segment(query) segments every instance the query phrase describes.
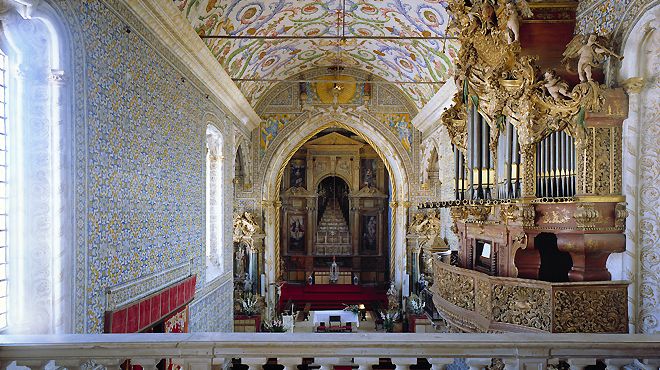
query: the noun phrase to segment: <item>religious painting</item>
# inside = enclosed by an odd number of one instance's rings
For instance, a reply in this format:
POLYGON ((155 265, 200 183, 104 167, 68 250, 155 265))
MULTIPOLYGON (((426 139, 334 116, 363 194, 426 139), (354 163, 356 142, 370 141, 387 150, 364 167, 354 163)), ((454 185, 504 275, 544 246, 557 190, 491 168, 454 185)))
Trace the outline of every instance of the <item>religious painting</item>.
POLYGON ((360 246, 362 251, 367 252, 377 252, 377 215, 362 215, 361 220, 361 242, 360 246))
POLYGON ((291 119, 288 115, 275 115, 266 118, 260 125, 260 154, 263 155, 268 148, 271 142, 277 137, 280 132, 286 125, 291 119))
POLYGON ((376 159, 361 159, 360 174, 360 188, 367 186, 372 187, 376 187, 376 180, 377 172, 376 159))
POLYGON ((306 162, 303 160, 297 160, 291 161, 290 168, 290 187, 302 187, 302 188, 306 187, 306 162))
POLYGON ((412 140, 413 128, 412 123, 409 114, 395 114, 387 117, 387 121, 386 122, 395 133, 398 137, 401 143, 407 151, 411 151, 413 138, 412 140))
POLYGON ((289 251, 305 251, 305 215, 289 215, 288 221, 288 247, 289 251))

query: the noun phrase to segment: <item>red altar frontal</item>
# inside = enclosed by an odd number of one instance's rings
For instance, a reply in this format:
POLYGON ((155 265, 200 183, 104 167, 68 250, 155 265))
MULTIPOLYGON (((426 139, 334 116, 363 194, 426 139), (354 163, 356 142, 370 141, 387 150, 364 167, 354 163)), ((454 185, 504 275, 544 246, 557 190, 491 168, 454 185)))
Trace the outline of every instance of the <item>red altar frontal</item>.
POLYGON ((310 310, 342 309, 347 305, 356 305, 363 304, 369 309, 373 309, 377 306, 386 308, 387 304, 386 290, 383 286, 367 286, 343 284, 317 284, 313 285, 291 284, 287 284, 282 285, 279 305, 280 309, 287 309, 294 305, 294 309, 301 310, 308 304, 310 304, 310 310))

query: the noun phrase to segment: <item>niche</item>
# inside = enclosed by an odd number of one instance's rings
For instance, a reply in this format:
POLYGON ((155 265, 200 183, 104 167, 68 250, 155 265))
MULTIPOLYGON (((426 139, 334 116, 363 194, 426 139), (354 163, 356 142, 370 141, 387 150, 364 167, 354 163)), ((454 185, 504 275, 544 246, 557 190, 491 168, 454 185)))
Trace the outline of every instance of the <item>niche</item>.
POLYGON ((571 270, 573 263, 569 253, 559 251, 557 244, 557 238, 555 234, 549 233, 541 233, 535 237, 534 243, 535 247, 539 252, 541 264, 539 270, 539 280, 551 282, 569 282, 568 272, 571 270))

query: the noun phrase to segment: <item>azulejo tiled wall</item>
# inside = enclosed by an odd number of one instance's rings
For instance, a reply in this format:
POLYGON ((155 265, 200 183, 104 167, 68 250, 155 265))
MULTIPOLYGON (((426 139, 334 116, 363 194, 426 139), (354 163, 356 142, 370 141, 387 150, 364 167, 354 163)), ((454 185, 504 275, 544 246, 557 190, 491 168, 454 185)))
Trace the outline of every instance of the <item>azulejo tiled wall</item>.
MULTIPOLYGON (((74 68, 76 159, 76 217, 75 332, 102 332, 105 306, 105 292, 107 288, 156 273, 162 269, 192 260, 192 272, 198 274, 198 290, 205 284, 204 268, 205 166, 205 113, 212 113, 221 118, 225 114, 205 97, 207 93, 197 88, 195 79, 134 17, 131 12, 116 1, 82 0, 70 1, 56 0, 54 5, 60 8, 73 34, 74 68)), ((201 314, 195 314, 191 327, 197 325, 194 321, 228 320, 223 326, 228 326, 232 318, 218 315, 216 311, 206 310, 201 314)), ((141 284, 135 294, 144 294, 157 287, 141 284)))
POLYGON ((643 11, 654 4, 658 3, 658 0, 581 0, 578 6, 576 32, 585 34, 594 32, 603 35, 614 38, 616 42, 621 42, 627 34, 643 11))
POLYGON ((189 328, 191 332, 229 332, 233 331, 233 300, 228 298, 233 297, 233 285, 230 280, 224 279, 219 279, 197 294, 197 296, 190 306, 190 324, 189 328))

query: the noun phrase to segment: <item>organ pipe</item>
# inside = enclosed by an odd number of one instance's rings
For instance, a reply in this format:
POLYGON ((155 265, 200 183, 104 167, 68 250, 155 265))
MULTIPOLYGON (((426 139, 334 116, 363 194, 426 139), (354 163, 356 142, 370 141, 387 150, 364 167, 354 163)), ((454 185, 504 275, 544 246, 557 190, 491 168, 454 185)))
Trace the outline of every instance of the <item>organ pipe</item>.
POLYGON ((573 196, 575 193, 575 150, 573 138, 565 132, 558 132, 552 133, 539 142, 536 149, 537 157, 536 166, 537 164, 537 197, 562 197, 573 196))

